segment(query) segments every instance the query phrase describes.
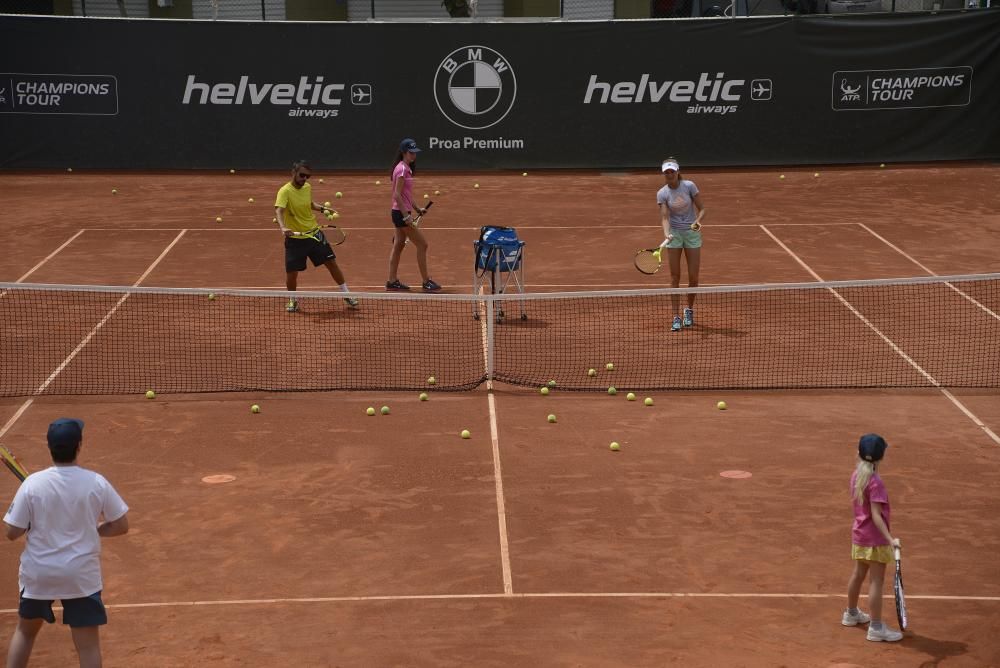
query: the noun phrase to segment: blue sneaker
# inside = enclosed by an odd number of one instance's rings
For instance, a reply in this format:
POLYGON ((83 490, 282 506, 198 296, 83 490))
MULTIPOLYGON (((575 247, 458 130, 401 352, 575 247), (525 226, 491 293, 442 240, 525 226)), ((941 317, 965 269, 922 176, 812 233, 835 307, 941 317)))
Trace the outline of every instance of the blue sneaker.
POLYGON ((680 316, 674 316, 671 329, 672 332, 680 331, 682 327, 682 321, 680 316))
POLYGON ((689 327, 693 326, 693 309, 689 307, 684 309, 683 314, 683 319, 682 323, 684 327, 689 327))
POLYGON ((290 313, 294 313, 299 310, 298 303, 295 299, 290 299, 286 305, 286 311, 290 313))

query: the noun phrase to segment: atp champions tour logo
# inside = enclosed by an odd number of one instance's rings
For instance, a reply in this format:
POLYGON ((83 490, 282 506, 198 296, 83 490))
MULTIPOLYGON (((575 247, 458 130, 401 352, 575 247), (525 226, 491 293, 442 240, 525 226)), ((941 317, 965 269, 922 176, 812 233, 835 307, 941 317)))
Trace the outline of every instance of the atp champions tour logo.
POLYGON ((440 112, 457 126, 472 130, 479 130, 491 127, 501 121, 512 109, 516 96, 516 79, 510 64, 504 56, 489 47, 475 45, 458 48, 445 57, 438 67, 434 82, 435 99, 440 112))

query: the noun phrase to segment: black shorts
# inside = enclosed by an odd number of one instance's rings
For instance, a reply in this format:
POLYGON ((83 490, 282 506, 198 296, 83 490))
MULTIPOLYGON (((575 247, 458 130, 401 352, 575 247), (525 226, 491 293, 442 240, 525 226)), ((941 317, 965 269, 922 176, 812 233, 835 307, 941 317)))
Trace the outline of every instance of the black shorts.
MULTIPOLYGON (((73 627, 86 627, 103 625, 107 624, 107 613, 99 591, 89 596, 72 599, 62 599, 63 613, 63 624, 73 627)), ((55 623, 55 617, 52 610, 53 600, 30 599, 24 598, 22 590, 20 599, 18 612, 20 617, 26 619, 42 619, 49 623, 55 623)))
POLYGON ((405 215, 400 211, 394 209, 391 211, 392 217, 392 221, 393 225, 397 228, 403 228, 408 227, 408 223, 405 220, 405 215))
POLYGON ((306 258, 311 260, 314 266, 319 266, 336 259, 335 253, 322 232, 317 232, 319 239, 287 237, 285 239, 285 258, 286 272, 297 271, 304 271, 307 267, 306 258))

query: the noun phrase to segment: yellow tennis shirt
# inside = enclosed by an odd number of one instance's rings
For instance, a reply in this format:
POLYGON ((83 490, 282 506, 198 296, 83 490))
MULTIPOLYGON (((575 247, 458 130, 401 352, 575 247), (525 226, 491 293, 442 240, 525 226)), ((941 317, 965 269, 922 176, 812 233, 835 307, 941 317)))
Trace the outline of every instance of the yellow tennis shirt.
POLYGON ((279 190, 276 197, 275 206, 285 210, 284 219, 286 227, 296 233, 303 234, 309 233, 318 227, 314 212, 311 207, 312 202, 311 187, 308 182, 298 189, 290 182, 282 186, 279 190))

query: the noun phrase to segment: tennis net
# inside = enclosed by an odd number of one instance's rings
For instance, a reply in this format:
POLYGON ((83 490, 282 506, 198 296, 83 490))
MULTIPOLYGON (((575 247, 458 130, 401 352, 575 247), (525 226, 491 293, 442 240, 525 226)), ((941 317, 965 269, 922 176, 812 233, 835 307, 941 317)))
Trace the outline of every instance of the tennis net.
POLYGON ((1000 274, 882 280, 653 290, 483 295, 359 294, 360 309, 347 309, 343 293, 296 292, 300 312, 286 313, 287 292, 214 289, 173 289, 0 283, 0 396, 30 396, 46 394, 129 394, 153 390, 163 393, 250 391, 473 389, 488 380, 538 387, 553 379, 560 389, 605 391, 610 385, 622 390, 910 387, 1000 387, 1000 274), (676 297, 683 308, 688 293, 696 294, 695 325, 678 332, 669 331, 676 297))

